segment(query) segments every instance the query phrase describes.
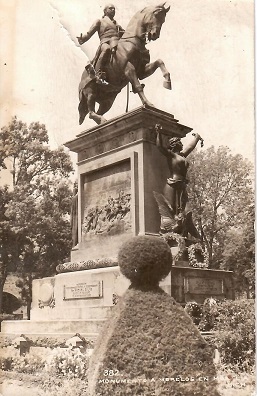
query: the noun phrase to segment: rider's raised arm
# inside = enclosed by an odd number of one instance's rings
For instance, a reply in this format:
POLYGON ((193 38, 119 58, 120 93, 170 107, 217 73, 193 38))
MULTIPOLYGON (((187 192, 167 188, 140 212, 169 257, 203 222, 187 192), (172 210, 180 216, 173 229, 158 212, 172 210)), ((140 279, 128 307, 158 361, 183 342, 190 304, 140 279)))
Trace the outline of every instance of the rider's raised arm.
POLYGON ((197 144, 199 140, 202 140, 201 136, 199 134, 195 134, 193 135, 193 139, 186 147, 185 146, 181 152, 184 156, 185 157, 186 157, 193 151, 197 144))
POLYGON ((82 35, 79 37, 77 37, 80 45, 86 42, 92 37, 94 33, 99 31, 100 26, 101 22, 99 18, 98 20, 96 20, 90 28, 88 32, 84 35, 82 35))

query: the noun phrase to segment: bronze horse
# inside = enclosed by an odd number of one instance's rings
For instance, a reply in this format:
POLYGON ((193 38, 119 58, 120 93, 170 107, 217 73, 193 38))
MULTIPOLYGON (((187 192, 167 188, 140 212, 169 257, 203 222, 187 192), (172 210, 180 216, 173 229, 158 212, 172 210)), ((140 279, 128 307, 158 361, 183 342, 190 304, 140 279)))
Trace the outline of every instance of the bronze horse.
POLYGON ((153 106, 144 95, 143 86, 139 81, 153 74, 157 68, 160 68, 164 78, 163 86, 168 89, 171 89, 170 75, 163 62, 160 58, 150 64, 149 51, 144 47, 148 41, 155 40, 159 38, 162 25, 164 23, 166 15, 170 8, 165 8, 164 3, 161 5, 147 7, 136 13, 129 23, 121 39, 119 40, 116 52, 111 57, 110 61, 106 67, 106 79, 109 84, 101 84, 97 83, 93 66, 92 64, 87 65, 83 73, 79 87, 79 124, 82 124, 87 114, 98 124, 103 124, 106 120, 103 116, 111 107, 118 93, 130 82, 132 85, 133 92, 138 94, 141 100, 143 105, 153 106), (95 102, 99 103, 99 107, 97 112, 95 112, 95 102))

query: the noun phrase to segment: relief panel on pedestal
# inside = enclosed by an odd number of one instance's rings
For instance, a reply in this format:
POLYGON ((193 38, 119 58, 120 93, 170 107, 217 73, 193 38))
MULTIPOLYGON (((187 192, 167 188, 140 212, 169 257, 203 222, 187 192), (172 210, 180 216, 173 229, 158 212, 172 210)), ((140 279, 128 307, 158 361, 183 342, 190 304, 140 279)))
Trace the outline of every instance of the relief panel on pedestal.
POLYGON ((109 236, 131 232, 131 172, 130 159, 117 163, 111 165, 86 174, 84 178, 83 206, 82 217, 82 241, 93 239, 98 235, 105 236, 109 236))

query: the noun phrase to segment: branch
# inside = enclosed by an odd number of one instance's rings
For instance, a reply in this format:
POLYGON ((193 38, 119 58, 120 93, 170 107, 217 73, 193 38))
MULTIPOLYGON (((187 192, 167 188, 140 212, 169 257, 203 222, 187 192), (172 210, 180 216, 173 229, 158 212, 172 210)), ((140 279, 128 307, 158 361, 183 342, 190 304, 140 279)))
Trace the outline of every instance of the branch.
MULTIPOLYGON (((232 179, 230 186, 228 186, 226 190, 225 190, 223 194, 219 200, 219 204, 218 202, 216 208, 218 209, 221 205, 223 203, 224 199, 228 193, 229 193, 233 186, 233 181, 232 179)), ((226 183, 229 184, 230 180, 226 183)), ((232 175, 231 176, 232 178, 232 175)))

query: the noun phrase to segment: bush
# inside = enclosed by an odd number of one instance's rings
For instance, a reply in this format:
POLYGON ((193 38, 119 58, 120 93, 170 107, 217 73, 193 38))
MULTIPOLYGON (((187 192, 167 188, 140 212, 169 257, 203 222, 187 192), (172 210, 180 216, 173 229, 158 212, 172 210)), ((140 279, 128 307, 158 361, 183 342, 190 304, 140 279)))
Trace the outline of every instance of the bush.
POLYGON ((251 370, 254 364, 255 356, 255 327, 254 300, 216 301, 213 299, 206 299, 202 306, 194 302, 187 303, 185 307, 186 311, 201 331, 208 331, 212 330, 214 333, 214 340, 215 346, 219 349, 223 363, 228 364, 235 365, 242 370, 251 370))
POLYGON ((215 321, 218 315, 218 306, 217 301, 213 298, 207 298, 202 305, 194 301, 188 302, 187 302, 185 306, 185 310, 191 318, 193 321, 198 327, 200 331, 209 331, 213 329, 214 327, 215 321))
POLYGON ((30 353, 24 356, 17 356, 13 358, 11 369, 16 372, 21 373, 34 374, 43 370, 45 365, 45 361, 43 357, 42 359, 41 353, 35 352, 30 352, 30 353))
POLYGON ((171 396, 191 396, 192 394, 204 396, 218 396, 215 378, 216 371, 212 359, 212 351, 181 306, 170 296, 159 287, 159 281, 168 275, 171 268, 172 258, 168 244, 159 237, 133 237, 123 245, 119 251, 118 258, 121 271, 131 281, 131 285, 113 309, 112 315, 103 328, 91 357, 88 373, 88 396, 115 395, 120 396, 125 394, 129 396, 139 395, 150 396, 154 395, 171 396), (205 382, 198 379, 204 376, 209 376, 209 381, 205 382))
POLYGON ((51 348, 42 348, 34 350, 32 349, 26 355, 20 356, 20 350, 11 346, 2 349, 0 356, 0 368, 4 371, 14 371, 18 373, 35 374, 44 371, 49 374, 69 378, 76 378, 85 379, 88 363, 88 358, 86 354, 82 354, 79 349, 63 348, 49 349, 51 348))
MULTIPOLYGON (((59 347, 66 347, 66 345, 67 337, 60 336, 54 337, 39 337, 31 335, 30 338, 26 337, 32 347, 40 347, 49 348, 53 349, 59 347)), ((12 337, 1 337, 0 340, 0 348, 6 347, 8 346, 12 346, 14 338, 16 338, 17 337, 10 338, 12 337)), ((86 347, 89 348, 93 348, 94 344, 95 343, 91 340, 86 340, 86 347)))
POLYGON ((212 361, 213 351, 201 336, 199 332, 181 306, 161 289, 143 291, 137 288, 130 287, 119 301, 112 312, 112 316, 102 330, 90 361, 88 375, 89 387, 88 394, 96 396, 105 395, 126 395, 130 396, 139 395, 150 396, 154 395, 169 396, 190 396, 194 394, 204 396, 217 396, 215 377, 215 369, 212 361), (199 377, 208 377, 210 381, 200 382, 199 377))
POLYGON ((12 345, 12 341, 13 339, 9 337, 5 336, 7 337, 1 337, 0 340, 0 348, 4 348, 8 346, 11 346, 12 345))
POLYGON ((19 356, 19 352, 13 347, 9 347, 9 346, 1 349, 0 358, 0 366, 3 371, 10 371, 12 370, 12 366, 13 360, 16 356, 19 356))
POLYGON ((5 348, 1 350, 0 357, 0 366, 1 370, 6 371, 11 371, 12 369, 13 356, 9 356, 11 355, 7 352, 7 348, 5 348))
POLYGON ((47 372, 59 376, 64 376, 70 378, 78 378, 82 379, 86 378, 86 373, 88 365, 88 359, 86 355, 81 353, 79 348, 74 349, 68 348, 57 348, 53 350, 47 360, 46 366, 45 367, 47 372))
POLYGON ((32 346, 49 348, 54 349, 52 348, 63 347, 67 346, 65 345, 67 338, 61 336, 57 338, 51 337, 40 337, 32 338, 31 343, 32 346))
POLYGON ((255 325, 254 300, 237 300, 235 301, 226 301, 218 304, 218 314, 214 326, 217 346, 221 354, 223 362, 227 364, 236 364, 240 369, 248 371, 255 364, 255 325))
POLYGON ((200 322, 202 315, 202 309, 201 305, 194 301, 190 301, 192 302, 187 302, 184 309, 185 309, 185 311, 191 318, 195 325, 198 325, 200 322))
MULTIPOLYGON (((200 331, 209 331, 213 329, 215 324, 215 322, 219 314, 218 310, 218 306, 219 306, 216 300, 212 298, 207 298, 204 302, 204 303, 201 309, 201 318, 199 323, 199 327, 200 331)), ((218 303, 221 304, 221 302, 218 303)))
POLYGON ((3 371, 15 371, 19 373, 33 374, 43 369, 45 365, 46 360, 44 356, 41 351, 34 351, 24 356, 20 356, 20 353, 18 349, 13 347, 7 347, 2 349, 0 359, 0 366, 3 371))
POLYGON ((165 241, 158 237, 146 236, 138 236, 130 239, 122 245, 118 255, 118 260, 121 272, 131 281, 132 285, 140 287, 158 285, 159 281, 165 278, 171 270, 172 262, 172 257, 169 246, 165 241))

